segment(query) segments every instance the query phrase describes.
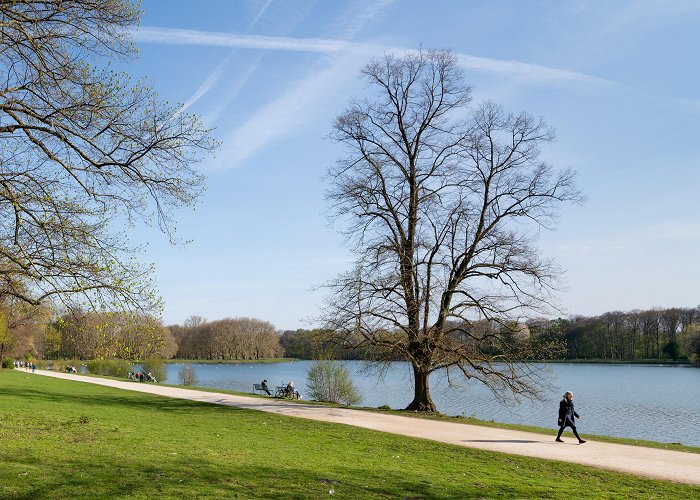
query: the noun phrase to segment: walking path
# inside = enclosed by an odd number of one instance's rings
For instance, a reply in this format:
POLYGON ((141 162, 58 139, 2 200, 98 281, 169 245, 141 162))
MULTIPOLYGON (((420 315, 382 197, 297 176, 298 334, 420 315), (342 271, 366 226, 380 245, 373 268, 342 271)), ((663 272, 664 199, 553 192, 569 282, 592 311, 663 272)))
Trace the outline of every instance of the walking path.
POLYGON ((546 459, 577 463, 646 477, 700 485, 700 454, 592 441, 580 446, 572 436, 564 437, 565 443, 554 442, 554 430, 551 436, 528 432, 417 418, 374 412, 296 403, 283 400, 223 394, 149 384, 98 378, 81 375, 49 371, 37 370, 36 374, 170 397, 236 407, 307 419, 339 423, 385 432, 426 439, 467 447, 546 459))

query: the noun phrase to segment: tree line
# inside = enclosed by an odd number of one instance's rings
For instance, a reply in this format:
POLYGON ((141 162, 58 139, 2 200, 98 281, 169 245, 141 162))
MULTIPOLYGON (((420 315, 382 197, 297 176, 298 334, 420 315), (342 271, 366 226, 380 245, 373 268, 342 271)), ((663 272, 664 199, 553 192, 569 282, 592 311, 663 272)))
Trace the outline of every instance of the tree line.
MULTIPOLYGON (((210 321, 194 315, 180 325, 164 326, 158 318, 144 314, 130 313, 71 311, 56 315, 49 308, 31 305, 22 300, 6 298, 0 305, 0 357, 51 359, 115 359, 140 360, 152 358, 216 360, 227 361, 275 358, 317 359, 322 357, 345 360, 361 360, 406 361, 395 353, 365 346, 355 349, 338 340, 337 333, 326 329, 277 330, 273 324, 259 319, 241 317, 210 321)), ((476 344, 470 339, 479 338, 479 349, 485 354, 496 357, 507 354, 519 359, 534 360, 612 360, 616 361, 661 360, 684 361, 700 364, 700 306, 695 308, 674 308, 607 312, 595 317, 575 316, 564 319, 540 319, 512 324, 481 320, 469 323, 451 325, 453 343, 463 345, 476 344)), ((384 331, 376 334, 395 341, 402 333, 384 331)))
POLYGON ((554 327, 555 333, 549 332, 565 340, 567 348, 566 355, 568 359, 636 360, 643 359, 666 359, 675 360, 686 359, 697 363, 700 356, 700 306, 695 308, 659 308, 624 312, 618 311, 608 312, 596 317, 577 316, 566 320, 557 320, 554 327))
POLYGON ((46 359, 78 359, 83 360, 106 359, 142 360, 155 358, 166 359, 245 360, 283 357, 286 353, 280 342, 280 335, 271 323, 253 318, 230 318, 209 322, 198 316, 191 317, 182 325, 164 326, 160 319, 151 315, 132 312, 92 311, 72 311, 56 314, 46 307, 30 305, 20 300, 11 300, 0 304, 0 357, 46 359))

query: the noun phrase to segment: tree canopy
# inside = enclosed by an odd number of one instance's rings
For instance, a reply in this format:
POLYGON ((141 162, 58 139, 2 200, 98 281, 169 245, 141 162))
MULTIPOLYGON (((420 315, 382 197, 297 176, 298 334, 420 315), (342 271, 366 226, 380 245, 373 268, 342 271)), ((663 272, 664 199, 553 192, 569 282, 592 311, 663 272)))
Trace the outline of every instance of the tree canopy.
POLYGON ((201 191, 203 178, 194 169, 194 164, 217 146, 198 119, 159 99, 155 91, 142 81, 133 83, 127 75, 110 69, 111 62, 136 56, 128 34, 141 17, 135 4, 127 0, 27 0, 0 2, 0 166, 0 294, 36 304, 51 296, 67 302, 78 297, 97 307, 152 308, 157 302, 147 268, 132 257, 136 248, 115 221, 129 226, 139 221, 157 226, 174 241, 173 211, 177 208, 193 205, 201 191))

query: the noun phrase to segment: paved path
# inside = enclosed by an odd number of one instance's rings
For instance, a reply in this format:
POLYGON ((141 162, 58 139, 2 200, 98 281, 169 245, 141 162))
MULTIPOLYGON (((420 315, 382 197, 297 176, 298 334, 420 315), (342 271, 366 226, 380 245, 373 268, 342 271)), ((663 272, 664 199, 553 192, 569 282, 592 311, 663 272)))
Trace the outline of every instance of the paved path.
POLYGON ((591 441, 579 446, 571 435, 564 437, 566 443, 555 443, 554 430, 551 436, 528 432, 417 418, 367 411, 311 405, 275 399, 231 395, 149 384, 98 378, 58 372, 37 370, 36 374, 165 396, 268 412, 295 417, 343 424, 468 447, 519 455, 577 463, 646 477, 700 485, 700 454, 591 441))

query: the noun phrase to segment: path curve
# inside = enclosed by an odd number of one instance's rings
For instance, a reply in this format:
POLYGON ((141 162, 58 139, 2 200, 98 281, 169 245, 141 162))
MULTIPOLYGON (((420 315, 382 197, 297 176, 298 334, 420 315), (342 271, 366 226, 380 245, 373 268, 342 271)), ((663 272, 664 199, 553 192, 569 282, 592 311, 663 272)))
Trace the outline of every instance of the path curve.
POLYGON ((281 415, 337 423, 468 447, 525 456, 576 463, 657 479, 700 485, 700 454, 593 441, 580 445, 571 437, 565 437, 565 443, 556 443, 553 437, 535 433, 459 423, 416 418, 368 411, 312 405, 268 398, 249 397, 143 383, 113 380, 59 372, 37 370, 36 374, 175 398, 184 399, 274 413, 281 415))

